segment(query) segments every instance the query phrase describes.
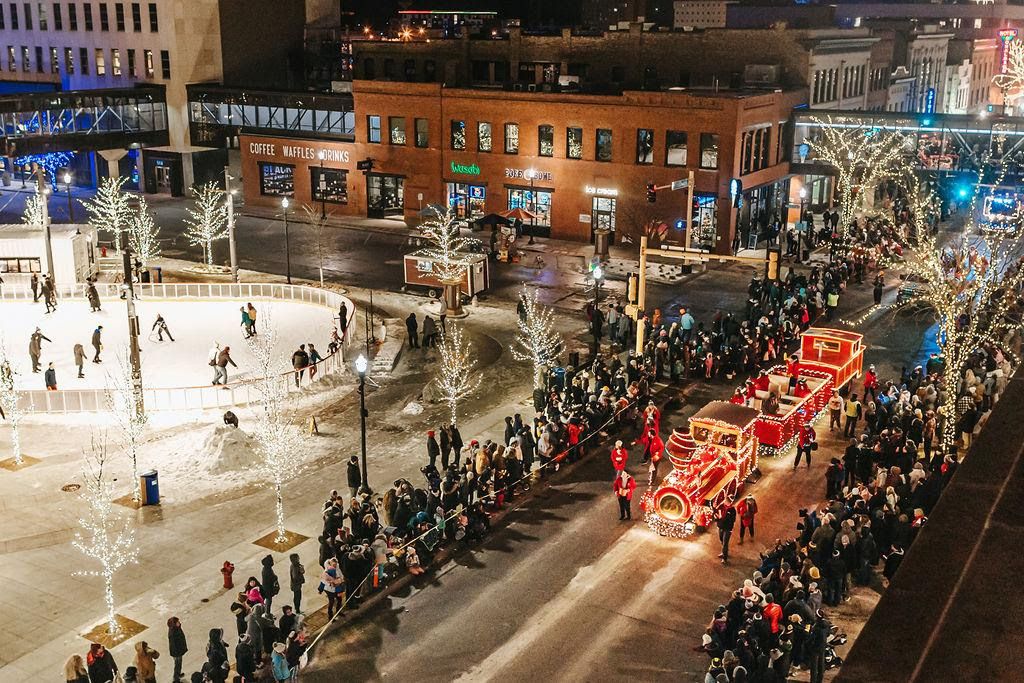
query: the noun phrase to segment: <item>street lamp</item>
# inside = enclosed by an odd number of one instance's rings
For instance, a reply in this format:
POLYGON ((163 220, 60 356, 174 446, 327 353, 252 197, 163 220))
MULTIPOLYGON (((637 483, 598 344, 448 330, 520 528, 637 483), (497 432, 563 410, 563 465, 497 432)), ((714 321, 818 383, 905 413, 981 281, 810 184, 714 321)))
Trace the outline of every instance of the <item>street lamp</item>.
POLYGON ((63 181, 65 182, 67 195, 69 222, 74 224, 73 207, 71 193, 71 186, 72 176, 70 172, 65 172, 63 175, 63 181))
POLYGON ((535 169, 531 168, 526 171, 530 180, 531 196, 531 218, 530 233, 528 242, 529 246, 534 244, 534 237, 536 221, 536 196, 534 183, 536 174, 535 169))
POLYGON ((365 397, 366 375, 368 367, 368 362, 366 357, 361 353, 355 361, 355 368, 359 378, 360 414, 361 440, 361 456, 362 484, 358 492, 372 495, 372 490, 369 486, 368 482, 367 459, 366 432, 366 422, 367 412, 365 406, 365 397))
POLYGON ((288 213, 289 201, 287 197, 281 199, 281 204, 283 211, 282 216, 283 216, 285 240, 286 258, 286 282, 291 285, 290 252, 289 227, 288 220, 288 213))
POLYGON ((326 191, 326 182, 323 171, 324 171, 324 166, 325 152, 321 150, 318 152, 319 166, 318 188, 320 193, 321 201, 321 218, 326 219, 325 197, 326 191))
POLYGON ((806 187, 801 187, 799 191, 800 201, 800 220, 798 223, 798 236, 796 262, 800 264, 802 255, 802 238, 803 230, 808 229, 806 218, 806 207, 807 191, 806 187))
POLYGON ((599 298, 599 293, 602 277, 603 279, 603 268, 598 264, 593 270, 592 274, 594 281, 594 302, 595 312, 598 308, 599 298))

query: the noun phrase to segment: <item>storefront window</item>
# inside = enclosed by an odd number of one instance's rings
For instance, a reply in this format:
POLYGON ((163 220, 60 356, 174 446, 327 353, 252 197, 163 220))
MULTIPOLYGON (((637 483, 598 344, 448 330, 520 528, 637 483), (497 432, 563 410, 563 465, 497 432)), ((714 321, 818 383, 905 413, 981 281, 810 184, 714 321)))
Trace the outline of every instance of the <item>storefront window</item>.
POLYGON ((612 161, 612 129, 597 129, 596 134, 596 152, 595 154, 597 161, 608 162, 612 161))
POLYGON ((614 231, 616 223, 615 217, 616 205, 616 199, 608 197, 600 197, 594 196, 592 202, 592 216, 591 225, 593 230, 601 229, 614 231))
POLYGON ((700 168, 705 169, 718 169, 718 161, 719 137, 717 134, 701 133, 700 140, 701 147, 700 168))
POLYGON ((404 178, 398 176, 375 174, 371 174, 367 180, 368 215, 377 217, 391 215, 402 215, 404 206, 404 178))
POLYGON ((461 183, 447 183, 448 203, 458 218, 474 219, 484 216, 484 204, 486 197, 486 186, 461 183))
POLYGON ((429 124, 427 119, 421 118, 417 118, 415 121, 415 129, 416 135, 415 146, 419 148, 424 148, 428 147, 429 141, 429 124))
POLYGON ((698 193, 694 196, 696 230, 693 236, 697 243, 703 245, 713 245, 717 232, 717 199, 715 195, 702 194, 698 193))
POLYGON ((0 272, 5 273, 41 273, 40 258, 7 258, 5 259, 0 259, 0 272))
POLYGON ((367 118, 367 138, 369 143, 381 143, 381 117, 378 115, 369 115, 367 118))
POLYGON ((314 201, 341 204, 348 204, 347 185, 347 170, 313 167, 311 171, 311 196, 314 201))
POLYGON ((519 148, 519 127, 517 123, 506 123, 504 126, 505 137, 504 148, 506 154, 518 154, 519 148))
POLYGON ((538 155, 544 157, 553 157, 554 133, 554 128, 550 125, 540 125, 538 128, 538 155))
POLYGON ((653 130, 649 129, 637 129, 636 156, 636 164, 653 164, 654 133, 653 130))
POLYGON ((285 196, 290 197, 294 196, 294 165, 289 165, 261 162, 259 165, 261 194, 271 196, 285 196))
POLYGON ((466 150, 466 130, 465 121, 459 120, 452 120, 450 123, 450 147, 454 150, 466 150))
POLYGON ((404 117, 389 117, 389 136, 390 144, 395 145, 406 145, 406 126, 404 117))
POLYGON ((483 152, 492 152, 492 125, 488 122, 478 122, 477 139, 477 143, 478 151, 483 152))
POLYGON ((576 127, 568 127, 566 134, 566 157, 572 159, 582 159, 583 141, 583 135, 582 128, 576 127))
POLYGON ((682 131, 674 131, 670 130, 666 132, 666 166, 687 166, 687 133, 682 131))
POLYGON ((522 208, 535 214, 536 218, 534 222, 536 226, 550 228, 550 217, 552 193, 548 191, 538 190, 532 190, 528 188, 508 188, 508 209, 522 208))

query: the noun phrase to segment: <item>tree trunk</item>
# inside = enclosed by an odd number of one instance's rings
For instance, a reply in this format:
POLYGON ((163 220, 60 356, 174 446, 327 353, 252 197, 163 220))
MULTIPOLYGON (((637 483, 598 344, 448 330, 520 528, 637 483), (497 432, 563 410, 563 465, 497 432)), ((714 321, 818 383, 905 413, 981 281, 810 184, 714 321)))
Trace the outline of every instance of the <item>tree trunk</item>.
POLYGON ((320 287, 324 289, 324 277, 322 263, 319 267, 319 275, 320 287))
POLYGON ((443 294, 440 301, 442 314, 450 318, 457 318, 465 315, 461 302, 461 280, 459 281, 442 281, 443 289, 443 294))
POLYGON ((113 634, 117 633, 120 629, 115 619, 114 598, 112 584, 112 574, 108 568, 104 567, 105 596, 105 600, 107 611, 108 633, 113 634))
POLYGON ((275 541, 282 543, 287 540, 285 525, 284 511, 282 491, 282 486, 281 482, 275 482, 276 502, 276 513, 277 535, 275 541))
POLYGON ((450 424, 457 426, 457 401, 453 400, 448 401, 449 405, 451 421, 450 424))
POLYGON ((8 418, 11 424, 11 440, 14 463, 20 466, 23 462, 19 430, 17 422, 18 418, 14 415, 10 415, 8 418))
POLYGON ((131 439, 132 441, 129 445, 130 455, 132 463, 133 487, 133 495, 132 493, 133 502, 137 504, 141 502, 141 496, 139 482, 139 477, 137 463, 137 446, 134 435, 131 439))

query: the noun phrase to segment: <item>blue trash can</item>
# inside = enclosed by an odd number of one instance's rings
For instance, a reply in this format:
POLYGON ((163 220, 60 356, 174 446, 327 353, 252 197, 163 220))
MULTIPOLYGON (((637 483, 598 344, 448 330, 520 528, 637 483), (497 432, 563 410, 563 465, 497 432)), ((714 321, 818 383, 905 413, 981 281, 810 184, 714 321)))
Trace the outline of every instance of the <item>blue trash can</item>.
POLYGON ((142 501, 144 505, 157 505, 160 501, 158 479, 158 474, 156 470, 151 470, 141 474, 139 482, 142 496, 142 501))

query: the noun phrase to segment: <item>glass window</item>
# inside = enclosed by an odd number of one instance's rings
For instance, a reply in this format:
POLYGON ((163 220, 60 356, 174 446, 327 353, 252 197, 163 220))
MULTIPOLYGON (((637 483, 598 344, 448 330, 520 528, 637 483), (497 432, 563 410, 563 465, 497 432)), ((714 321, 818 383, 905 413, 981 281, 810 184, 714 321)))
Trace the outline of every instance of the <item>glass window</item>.
POLYGON ((144 60, 145 78, 154 78, 154 66, 153 51, 148 49, 144 50, 144 60))
POLYGON ((260 190, 262 195, 273 196, 294 196, 294 166, 274 163, 263 162, 259 164, 260 178, 260 190))
POLYGON ((389 140, 391 145, 406 145, 406 126, 404 117, 389 117, 389 140))
POLYGON ((11 26, 12 30, 19 30, 19 23, 18 8, 16 3, 12 2, 9 6, 10 6, 10 12, 11 26))
POLYGON ((17 62, 16 51, 14 46, 7 46, 8 70, 12 72, 17 71, 17 62))
POLYGON ((551 224, 551 207, 552 195, 551 191, 533 190, 526 188, 508 188, 508 209, 522 208, 532 213, 537 217, 530 223, 536 226, 549 228, 551 224))
POLYGON ((486 187, 482 185, 476 185, 464 183, 447 183, 448 206, 452 209, 458 218, 476 219, 483 216, 485 212, 486 187))
POLYGON ((94 24, 93 23, 93 18, 92 7, 91 3, 84 3, 83 8, 83 13, 85 21, 85 31, 93 31, 94 24))
POLYGON ((127 49, 128 71, 129 77, 136 78, 138 74, 137 74, 136 51, 135 49, 127 49))
POLYGON ((157 3, 149 3, 148 7, 149 13, 150 32, 155 33, 159 31, 157 8, 157 3))
POLYGON ((79 54, 80 70, 83 75, 88 75, 90 71, 90 64, 88 48, 79 48, 79 54))
POLYGON ((654 135, 652 129, 637 129, 636 154, 636 164, 653 164, 654 135))
POLYGON ((5 14, 4 9, 2 5, 0 5, 0 30, 6 29, 5 14))
POLYGON ((415 121, 415 131, 416 137, 415 142, 415 146, 419 148, 426 148, 429 144, 429 124, 428 119, 422 118, 417 118, 415 121))
POLYGON ((37 6, 38 22, 39 30, 44 31, 48 30, 48 24, 47 9, 44 3, 40 2, 37 6))
POLYGON ((592 201, 591 226, 593 230, 601 229, 614 231, 616 227, 616 198, 595 196, 592 201))
POLYGON ((37 72, 42 73, 44 72, 43 55, 43 48, 40 46, 35 46, 35 58, 36 68, 37 72))
POLYGON ((99 3, 100 19, 100 30, 104 32, 109 31, 109 20, 108 7, 106 3, 99 3))
POLYGON ((63 16, 61 10, 61 4, 58 2, 53 2, 53 19, 54 29, 57 31, 63 31, 63 16))
POLYGON ((69 29, 72 31, 78 31, 78 23, 77 6, 73 3, 68 3, 68 11, 69 29))
POLYGON ((33 29, 33 25, 31 9, 31 4, 32 3, 28 2, 23 3, 24 11, 24 21, 25 29, 30 31, 33 29))
POLYGON ((74 53, 72 48, 64 48, 64 52, 65 72, 68 74, 74 74, 74 53))
POLYGON ((367 180, 368 213, 379 216, 390 215, 402 215, 404 204, 404 181, 402 177, 389 175, 371 174, 367 180))
POLYGON ((700 141, 701 147, 700 168, 705 169, 718 169, 718 159, 719 137, 717 134, 701 133, 700 141))
POLYGON ((171 73, 170 56, 168 50, 161 50, 160 54, 161 62, 162 77, 165 81, 171 79, 171 73))
POLYGON ((115 12, 116 28, 118 32, 125 32, 125 15, 123 3, 115 3, 115 12))
POLYGON ((113 76, 119 77, 122 75, 120 55, 120 49, 115 48, 111 50, 111 68, 113 76))
POLYGON ((104 76, 106 73, 106 66, 104 50, 100 48, 95 48, 95 62, 96 68, 95 72, 97 76, 104 76))
POLYGON ((41 273, 40 258, 6 258, 0 260, 0 272, 5 273, 41 273))
POLYGON ((141 32, 142 28, 141 7, 140 3, 135 2, 131 4, 133 32, 141 32))
POLYGON ((479 152, 492 152, 492 125, 488 122, 478 122, 477 139, 477 148, 479 152))
POLYGON ((543 124, 538 126, 538 155, 544 157, 552 157, 554 150, 554 129, 552 125, 543 124))
POLYGON ((453 150, 466 150, 466 130, 465 121, 461 120, 451 120, 450 125, 450 148, 453 150))
POLYGON ((519 148, 519 127, 517 123, 504 123, 504 150, 506 154, 518 154, 519 148))
POLYGON ((666 132, 666 166, 687 166, 687 133, 682 131, 676 131, 670 130, 666 132))
POLYGON ((378 115, 367 115, 367 140, 371 143, 381 143, 381 117, 378 115))
POLYGON ((606 162, 612 161, 613 154, 612 143, 612 129, 597 129, 596 134, 596 142, 595 157, 597 161, 606 162))
POLYGON ((347 183, 347 171, 342 169, 311 167, 311 196, 313 201, 340 204, 348 204, 347 183))
POLYGON ((582 159, 583 155, 583 137, 582 128, 576 127, 568 127, 566 133, 566 157, 572 159, 582 159))
POLYGON ((57 47, 50 47, 50 55, 51 73, 59 73, 59 53, 57 47))
POLYGON ((21 49, 22 53, 22 72, 29 72, 31 69, 31 56, 30 49, 23 45, 21 49))

